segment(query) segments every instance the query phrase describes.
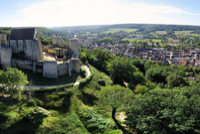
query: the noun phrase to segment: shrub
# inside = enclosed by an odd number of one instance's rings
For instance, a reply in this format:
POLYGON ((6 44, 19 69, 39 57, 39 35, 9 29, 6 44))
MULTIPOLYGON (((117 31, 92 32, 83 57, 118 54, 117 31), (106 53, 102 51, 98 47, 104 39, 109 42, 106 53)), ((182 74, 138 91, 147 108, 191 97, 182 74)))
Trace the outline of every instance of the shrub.
POLYGON ((27 104, 28 107, 33 107, 37 106, 35 100, 31 99, 33 100, 28 101, 27 104))
POLYGON ((81 68, 80 71, 80 73, 83 77, 84 79, 86 76, 86 71, 85 70, 81 68))
POLYGON ((39 107, 37 107, 33 108, 33 109, 27 116, 28 119, 33 123, 40 123, 44 120, 42 119, 46 117, 50 114, 50 112, 43 108, 39 107))
POLYGON ((93 77, 93 76, 92 72, 91 75, 83 80, 80 81, 79 83, 80 83, 79 87, 81 87, 85 85, 91 81, 93 77))
MULTIPOLYGON (((58 88, 59 90, 62 89, 72 87, 75 85, 72 83, 69 84, 63 85, 53 87, 49 87, 39 88, 32 89, 32 91, 39 92, 47 92, 50 91, 48 92, 56 91, 58 88)), ((28 87, 27 89, 24 89, 24 92, 28 92, 29 91, 28 87)))
POLYGON ((141 94, 146 94, 144 93, 148 92, 148 88, 145 86, 137 86, 135 90, 136 93, 141 94))

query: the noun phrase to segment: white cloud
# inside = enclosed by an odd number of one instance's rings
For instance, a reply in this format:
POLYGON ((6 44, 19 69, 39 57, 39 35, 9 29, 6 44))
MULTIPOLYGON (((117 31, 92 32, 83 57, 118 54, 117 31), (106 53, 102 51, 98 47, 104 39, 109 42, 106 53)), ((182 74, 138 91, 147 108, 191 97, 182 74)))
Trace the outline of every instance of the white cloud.
POLYGON ((138 23, 169 24, 178 24, 179 22, 170 18, 165 16, 165 14, 175 14, 179 15, 180 14, 195 15, 200 16, 200 14, 191 13, 183 11, 182 9, 166 5, 148 5, 143 3, 119 4, 112 0, 53 0, 49 1, 41 2, 21 10, 17 13, 20 19, 14 21, 9 25, 14 26, 43 26, 47 27, 60 26, 68 26, 87 25, 110 24, 134 23, 138 23))

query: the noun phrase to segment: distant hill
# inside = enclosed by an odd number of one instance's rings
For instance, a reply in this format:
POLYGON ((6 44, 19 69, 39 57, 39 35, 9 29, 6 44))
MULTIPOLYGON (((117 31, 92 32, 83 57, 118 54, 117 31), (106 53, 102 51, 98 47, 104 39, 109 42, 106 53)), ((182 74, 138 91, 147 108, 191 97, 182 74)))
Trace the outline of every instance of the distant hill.
POLYGON ((192 30, 197 31, 195 30, 200 30, 200 26, 181 25, 167 25, 151 24, 118 24, 116 25, 99 25, 85 26, 81 26, 65 27, 53 27, 49 28, 50 30, 59 31, 70 31, 87 30, 91 30, 95 29, 96 30, 100 30, 112 28, 124 28, 139 29, 139 31, 151 32, 162 31, 177 31, 188 30, 192 30))
POLYGON ((68 31, 81 30, 94 29, 100 28, 106 26, 104 25, 93 25, 89 26, 79 26, 65 27, 48 27, 48 29, 56 31, 68 31))

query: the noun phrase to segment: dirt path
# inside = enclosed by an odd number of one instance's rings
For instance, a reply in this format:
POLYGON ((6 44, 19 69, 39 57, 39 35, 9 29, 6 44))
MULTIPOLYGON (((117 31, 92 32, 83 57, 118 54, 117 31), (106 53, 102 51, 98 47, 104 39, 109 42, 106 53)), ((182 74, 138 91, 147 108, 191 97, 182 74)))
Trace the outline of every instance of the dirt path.
MULTIPOLYGON (((86 78, 90 76, 91 74, 90 70, 89 69, 86 65, 83 65, 87 72, 87 74, 86 78)), ((79 85, 81 83, 77 82, 73 85, 79 85)))
POLYGON ((116 119, 121 121, 124 122, 126 117, 124 114, 124 112, 120 112, 120 114, 116 116, 116 119))

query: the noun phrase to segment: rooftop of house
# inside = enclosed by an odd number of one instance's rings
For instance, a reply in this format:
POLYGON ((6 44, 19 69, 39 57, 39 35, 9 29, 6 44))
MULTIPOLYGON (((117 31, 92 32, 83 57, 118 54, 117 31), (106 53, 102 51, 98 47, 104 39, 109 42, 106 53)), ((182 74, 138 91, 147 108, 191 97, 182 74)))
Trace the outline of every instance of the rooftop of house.
POLYGON ((188 62, 185 60, 178 60, 179 63, 186 64, 188 62))

